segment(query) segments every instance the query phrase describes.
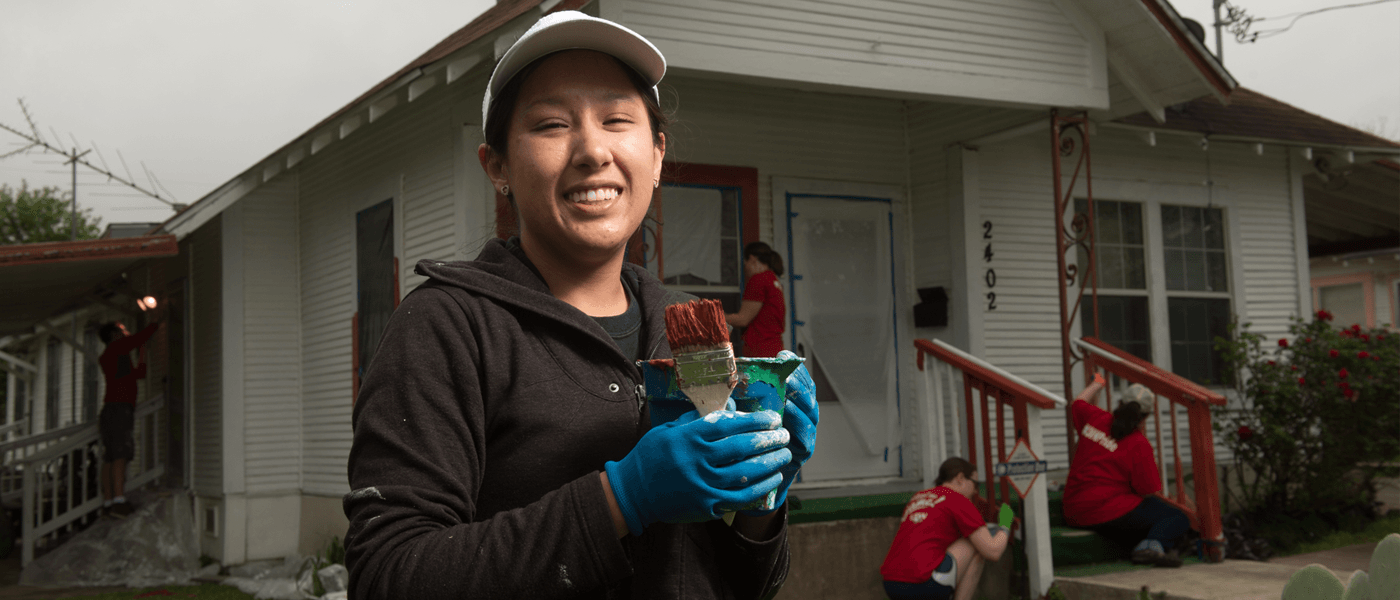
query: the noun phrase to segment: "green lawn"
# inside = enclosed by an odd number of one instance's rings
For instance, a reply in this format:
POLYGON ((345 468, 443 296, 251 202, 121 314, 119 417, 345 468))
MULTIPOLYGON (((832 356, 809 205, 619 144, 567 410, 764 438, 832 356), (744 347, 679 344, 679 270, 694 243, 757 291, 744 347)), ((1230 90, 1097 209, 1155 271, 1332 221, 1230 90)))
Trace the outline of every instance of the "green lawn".
POLYGON ((1375 543, 1380 541, 1387 535, 1391 533, 1400 533, 1400 515, 1392 514, 1391 516, 1379 519, 1369 524, 1365 529, 1356 532, 1338 531, 1329 534, 1314 542, 1301 543, 1285 552, 1280 552, 1280 556, 1308 553, 1365 543, 1375 543))
POLYGON ((253 600, 253 596, 242 592, 232 586, 217 584, 204 584, 192 586, 167 586, 147 588, 138 588, 130 590, 86 596, 72 597, 71 600, 131 600, 139 598, 149 598, 156 600, 163 598, 197 598, 203 600, 253 600))

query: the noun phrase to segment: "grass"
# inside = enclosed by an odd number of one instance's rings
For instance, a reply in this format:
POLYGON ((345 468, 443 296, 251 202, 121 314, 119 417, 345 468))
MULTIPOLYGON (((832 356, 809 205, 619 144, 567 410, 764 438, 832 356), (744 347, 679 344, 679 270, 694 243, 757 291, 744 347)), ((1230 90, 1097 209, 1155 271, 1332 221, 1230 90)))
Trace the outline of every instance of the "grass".
POLYGON ((143 588, 85 596, 70 597, 69 600, 131 600, 139 598, 149 598, 156 600, 163 598, 195 598, 203 600, 252 600, 254 596, 244 593, 232 586, 217 584, 204 584, 192 586, 167 586, 143 588))
POLYGON ((1360 531, 1335 531, 1313 542, 1300 543, 1284 552, 1279 552, 1280 556, 1294 555, 1333 549, 1358 544, 1379 542, 1387 535, 1391 533, 1400 533, 1400 514, 1393 514, 1372 522, 1360 531))

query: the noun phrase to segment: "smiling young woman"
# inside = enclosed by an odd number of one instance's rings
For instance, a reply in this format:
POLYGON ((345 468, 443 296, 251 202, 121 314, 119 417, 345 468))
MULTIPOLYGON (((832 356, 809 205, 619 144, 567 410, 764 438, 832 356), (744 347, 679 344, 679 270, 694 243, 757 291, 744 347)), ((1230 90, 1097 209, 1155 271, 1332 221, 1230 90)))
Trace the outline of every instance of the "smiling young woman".
POLYGON ((543 17, 504 54, 488 83, 483 104, 484 143, 477 154, 495 188, 510 199, 520 220, 520 236, 488 243, 474 262, 421 261, 415 271, 429 280, 406 297, 390 320, 355 405, 349 471, 347 562, 355 598, 759 598, 776 593, 787 572, 786 508, 738 510, 777 489, 784 494, 816 442, 817 404, 805 368, 790 376, 784 414, 717 412, 720 418, 700 420, 694 411, 664 423, 650 411, 637 361, 671 358, 664 322, 666 306, 690 297, 666 291, 645 269, 624 262, 626 243, 646 215, 666 151, 665 119, 655 86, 665 72, 664 58, 648 41, 619 25, 567 10, 543 17), (730 527, 719 516, 739 510, 730 527))

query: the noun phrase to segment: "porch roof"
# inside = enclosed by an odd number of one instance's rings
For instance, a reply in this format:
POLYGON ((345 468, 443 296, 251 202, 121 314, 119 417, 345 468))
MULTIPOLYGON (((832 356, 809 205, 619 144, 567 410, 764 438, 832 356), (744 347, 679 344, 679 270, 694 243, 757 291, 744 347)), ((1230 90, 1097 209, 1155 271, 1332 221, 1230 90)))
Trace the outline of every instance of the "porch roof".
POLYGON ((158 235, 142 237, 107 239, 0 246, 0 278, 6 293, 0 296, 0 336, 32 332, 35 325, 48 318, 91 302, 89 295, 141 259, 178 255, 178 246, 174 235, 158 235))
POLYGON ((1244 87, 1238 87, 1232 92, 1228 107, 1213 96, 1207 96, 1167 109, 1165 122, 1159 123, 1145 112, 1118 119, 1119 123, 1147 128, 1197 132, 1213 137, 1284 143, 1291 145, 1348 148, 1374 150, 1384 154, 1400 155, 1400 145, 1372 134, 1332 121, 1244 87))

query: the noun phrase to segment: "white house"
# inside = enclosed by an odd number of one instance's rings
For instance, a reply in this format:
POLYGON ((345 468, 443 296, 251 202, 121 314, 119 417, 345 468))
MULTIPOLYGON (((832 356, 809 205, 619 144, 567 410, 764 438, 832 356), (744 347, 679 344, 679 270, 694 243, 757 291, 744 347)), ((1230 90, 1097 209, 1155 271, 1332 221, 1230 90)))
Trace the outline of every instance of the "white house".
MULTIPOLYGON (((931 442, 957 454, 948 438, 928 440, 913 339, 940 339, 1057 394, 1084 386, 1064 380, 1056 240, 1056 179, 1085 210, 1090 182, 1098 226, 1100 338, 1173 372, 1204 382, 1220 375, 1209 342, 1235 314, 1271 336, 1284 333, 1291 317, 1312 312, 1304 177, 1314 168, 1309 157, 1396 156, 1399 148, 1240 88, 1165 0, 1036 0, 789 3, 637 0, 518 0, 499 3, 358 98, 160 226, 179 240, 179 258, 150 262, 148 280, 179 297, 182 338, 170 341, 185 376, 170 394, 188 406, 188 481, 197 495, 205 552, 228 564, 314 551, 346 527, 341 507, 357 370, 369 360, 387 314, 422 279, 411 272, 416 260, 467 260, 512 219, 477 165, 481 94, 495 60, 532 23, 550 10, 579 9, 626 24, 655 42, 670 61, 662 96, 677 116, 660 197, 630 256, 679 289, 734 302, 740 293, 739 247, 750 240, 770 241, 788 260, 789 344, 813 360, 822 380, 822 443, 793 495, 810 499, 919 489, 926 471, 921 452, 931 442), (935 287, 946 296, 946 325, 916 327, 915 308, 935 287), (1086 117, 1083 137, 1051 137, 1052 115, 1086 117), (1089 142, 1092 173, 1055 168, 1055 155, 1081 155, 1089 142), (1284 126, 1305 116, 1323 129, 1298 132, 1284 126)), ((1063 414, 1049 412, 1038 453, 1056 468, 1068 463, 1063 414)), ((1079 338, 1083 317, 1068 332, 1079 338)))

